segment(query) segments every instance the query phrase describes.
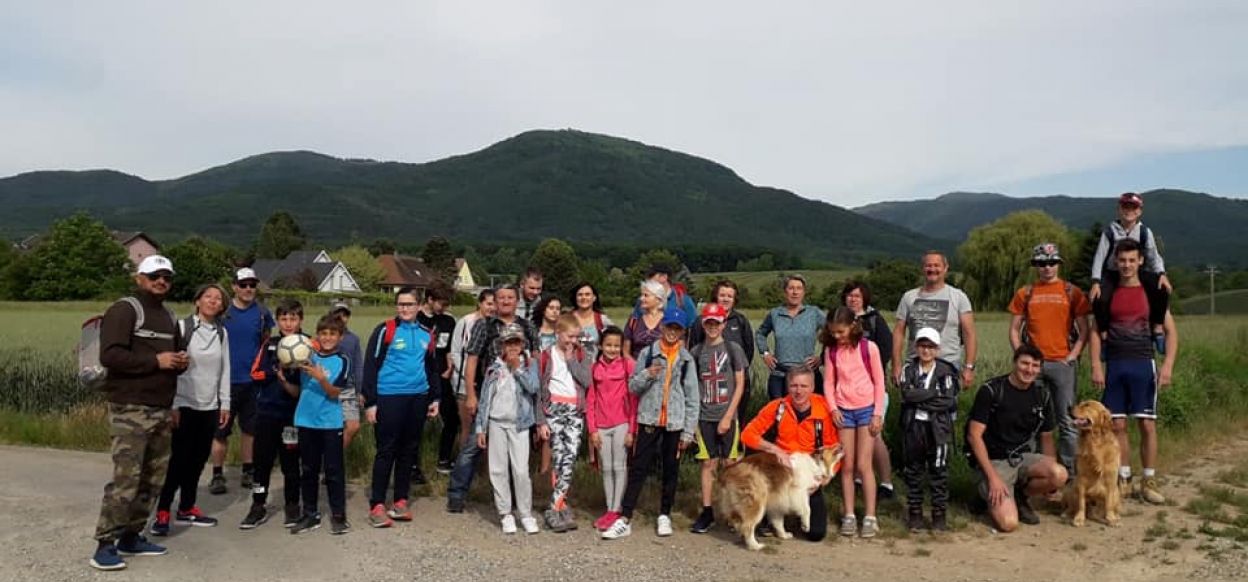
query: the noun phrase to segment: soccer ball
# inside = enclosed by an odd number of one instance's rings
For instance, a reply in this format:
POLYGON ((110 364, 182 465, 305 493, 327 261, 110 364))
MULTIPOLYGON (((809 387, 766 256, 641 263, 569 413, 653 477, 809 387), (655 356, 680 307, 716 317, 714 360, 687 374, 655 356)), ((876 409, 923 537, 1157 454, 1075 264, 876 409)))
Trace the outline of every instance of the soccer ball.
POLYGON ((306 336, 297 333, 281 338, 276 349, 279 362, 283 367, 291 368, 306 364, 310 359, 313 349, 311 342, 306 336))

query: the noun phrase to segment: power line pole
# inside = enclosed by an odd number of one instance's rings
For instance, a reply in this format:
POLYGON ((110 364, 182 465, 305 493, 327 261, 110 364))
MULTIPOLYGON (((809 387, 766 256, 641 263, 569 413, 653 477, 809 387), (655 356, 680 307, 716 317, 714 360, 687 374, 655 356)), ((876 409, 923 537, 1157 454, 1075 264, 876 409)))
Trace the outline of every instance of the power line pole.
POLYGON ((1214 315, 1216 313, 1215 290, 1215 276, 1219 271, 1215 265, 1209 265, 1205 271, 1209 276, 1209 300, 1210 304, 1209 311, 1210 315, 1214 315))

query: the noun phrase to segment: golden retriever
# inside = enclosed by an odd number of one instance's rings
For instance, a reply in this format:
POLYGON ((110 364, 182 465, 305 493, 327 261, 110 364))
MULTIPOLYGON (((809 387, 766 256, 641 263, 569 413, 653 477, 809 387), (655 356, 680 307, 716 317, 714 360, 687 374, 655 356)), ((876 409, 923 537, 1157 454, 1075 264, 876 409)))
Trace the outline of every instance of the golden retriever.
POLYGON ((1099 401, 1087 400, 1076 405, 1071 412, 1072 419, 1079 432, 1079 439, 1076 461, 1076 476, 1072 485, 1068 487, 1064 499, 1066 509, 1065 514, 1076 528, 1085 526, 1088 504, 1095 503, 1107 525, 1118 526, 1120 519, 1121 496, 1117 482, 1117 471, 1119 464, 1119 447, 1113 432, 1110 412, 1099 401))
POLYGON ((794 514, 800 516, 802 532, 810 531, 810 511, 809 498, 812 492, 837 471, 842 454, 840 446, 823 449, 817 460, 807 453, 790 454, 792 468, 785 467, 773 454, 755 453, 724 469, 718 480, 716 513, 741 534, 746 547, 751 550, 758 550, 763 547, 755 538, 755 528, 766 515, 778 538, 789 539, 793 535, 784 529, 784 516, 794 514))

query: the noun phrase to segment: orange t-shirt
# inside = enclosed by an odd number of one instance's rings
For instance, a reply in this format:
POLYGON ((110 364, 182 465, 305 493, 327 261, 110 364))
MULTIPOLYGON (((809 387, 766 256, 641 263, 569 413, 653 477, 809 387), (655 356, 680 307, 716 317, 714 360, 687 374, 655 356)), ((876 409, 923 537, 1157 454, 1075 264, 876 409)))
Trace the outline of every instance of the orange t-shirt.
POLYGON ((1069 297, 1066 292, 1066 282, 1060 279, 1047 283, 1036 283, 1032 285, 1030 304, 1026 305, 1026 287, 1019 288, 1009 306, 1009 311, 1016 315, 1023 315, 1026 310, 1026 328, 1031 341, 1043 354, 1046 360, 1064 360, 1069 354, 1068 337, 1073 324, 1072 317, 1084 317, 1091 312, 1091 306, 1081 289, 1072 285, 1069 297), (1069 303, 1074 300, 1073 310, 1069 303))

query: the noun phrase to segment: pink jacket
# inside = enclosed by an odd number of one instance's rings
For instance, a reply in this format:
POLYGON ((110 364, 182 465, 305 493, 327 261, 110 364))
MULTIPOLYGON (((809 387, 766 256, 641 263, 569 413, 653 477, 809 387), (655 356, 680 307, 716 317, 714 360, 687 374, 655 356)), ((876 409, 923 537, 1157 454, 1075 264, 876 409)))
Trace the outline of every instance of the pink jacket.
POLYGON ((885 379, 879 349, 874 342, 867 340, 866 344, 868 351, 871 370, 866 369, 859 345, 847 348, 825 350, 824 374, 824 393, 830 406, 848 410, 855 410, 875 405, 874 415, 884 416, 885 379))
POLYGON ((629 392, 628 382, 635 368, 635 361, 622 355, 610 363, 599 357, 592 366, 592 384, 587 392, 586 417, 588 432, 591 434, 599 430, 627 423, 629 434, 635 434, 637 426, 637 415, 638 397, 629 392))

